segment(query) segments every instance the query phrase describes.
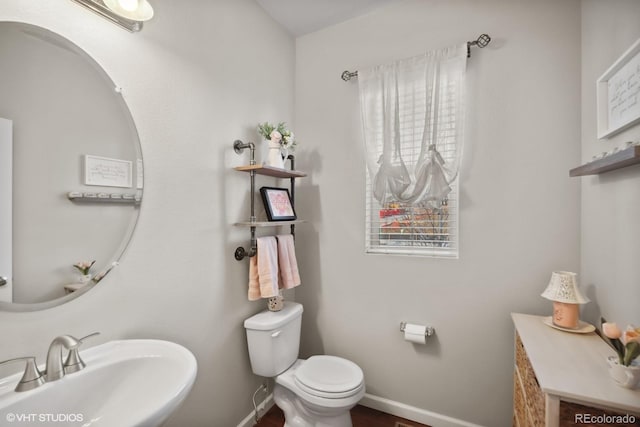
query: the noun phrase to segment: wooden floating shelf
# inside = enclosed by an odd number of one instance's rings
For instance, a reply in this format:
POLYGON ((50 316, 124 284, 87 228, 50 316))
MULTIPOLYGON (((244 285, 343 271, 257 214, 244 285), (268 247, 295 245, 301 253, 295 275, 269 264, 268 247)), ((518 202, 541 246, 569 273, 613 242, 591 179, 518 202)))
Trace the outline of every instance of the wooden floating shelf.
POLYGON ((290 221, 254 221, 256 222, 246 221, 238 222, 234 223, 235 226, 264 227, 282 226, 299 224, 307 222, 306 220, 294 220, 290 221))
POLYGON ((640 146, 635 145, 615 153, 571 169, 569 173, 570 177, 600 174, 640 163, 640 146))
POLYGON ((268 166, 266 165, 258 164, 256 165, 251 165, 241 166, 235 167, 235 170, 243 172, 249 172, 254 171, 258 174, 268 176, 279 178, 294 178, 305 177, 308 175, 303 172, 295 170, 290 170, 268 166))

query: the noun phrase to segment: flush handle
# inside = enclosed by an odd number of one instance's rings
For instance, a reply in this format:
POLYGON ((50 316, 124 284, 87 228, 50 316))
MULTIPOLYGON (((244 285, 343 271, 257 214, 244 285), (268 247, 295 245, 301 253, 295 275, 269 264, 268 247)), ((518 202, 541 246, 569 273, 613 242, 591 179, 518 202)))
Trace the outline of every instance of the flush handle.
POLYGON ((3 276, 0 276, 0 287, 5 286, 8 282, 8 278, 3 276))
POLYGON ((274 338, 275 338, 279 337, 282 332, 282 330, 279 330, 277 331, 273 333, 272 333, 271 337, 274 338))

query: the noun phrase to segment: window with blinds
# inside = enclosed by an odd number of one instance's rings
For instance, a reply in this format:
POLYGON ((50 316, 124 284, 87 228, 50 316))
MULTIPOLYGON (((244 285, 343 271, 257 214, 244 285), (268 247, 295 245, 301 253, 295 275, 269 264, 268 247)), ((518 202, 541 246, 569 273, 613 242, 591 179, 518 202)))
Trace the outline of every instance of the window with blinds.
MULTIPOLYGON (((366 252, 371 253, 400 254, 457 258, 459 245, 458 230, 459 191, 457 178, 450 184, 451 190, 445 199, 435 202, 425 202, 403 203, 395 201, 380 203, 373 195, 371 174, 367 173, 366 188, 366 252)), ((439 106, 433 114, 424 114, 428 107, 423 86, 421 90, 400 90, 400 96, 398 121, 400 134, 402 161, 411 174, 411 182, 415 181, 416 166, 425 149, 422 139, 425 132, 436 129, 430 140, 436 142, 436 146, 446 165, 452 165, 457 168, 461 137, 462 129, 459 129, 461 109, 455 105, 459 102, 456 84, 445 84, 439 88, 439 106)), ((383 136, 382 132, 374 137, 380 153, 383 149, 383 136)), ((374 113, 374 120, 383 120, 384 111, 380 110, 374 113)), ((400 161, 394 158, 394 166, 399 165, 400 161)), ((431 85, 427 90, 432 91, 431 85)))
POLYGON ((446 198, 440 202, 440 206, 436 208, 426 204, 414 206, 395 202, 391 202, 382 206, 373 198, 368 175, 367 176, 366 220, 366 252, 373 253, 400 254, 458 258, 458 179, 451 184, 452 190, 446 198))

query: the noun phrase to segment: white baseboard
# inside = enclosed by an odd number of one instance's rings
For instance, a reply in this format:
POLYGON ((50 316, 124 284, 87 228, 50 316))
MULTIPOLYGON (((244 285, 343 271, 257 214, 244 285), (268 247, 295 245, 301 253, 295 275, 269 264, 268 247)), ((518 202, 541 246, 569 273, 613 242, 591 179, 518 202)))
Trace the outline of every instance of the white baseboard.
MULTIPOLYGON (((482 427, 482 426, 433 412, 369 394, 365 394, 363 398, 359 403, 360 405, 413 421, 432 426, 433 427, 482 427)), ((260 414, 264 414, 267 411, 274 405, 273 394, 269 394, 267 397, 258 407, 260 414)), ((255 414, 252 412, 240 422, 237 427, 253 427, 255 423, 255 414)))
POLYGON ((364 398, 358 404, 396 416, 435 427, 481 427, 479 425, 422 409, 394 401, 369 394, 365 394, 364 398))
MULTIPOLYGON (((264 401, 261 402, 258 406, 259 413, 262 415, 268 411, 274 404, 273 397, 272 393, 266 397, 264 401)), ((239 423, 237 427, 253 427, 255 424, 255 415, 253 411, 239 423)))

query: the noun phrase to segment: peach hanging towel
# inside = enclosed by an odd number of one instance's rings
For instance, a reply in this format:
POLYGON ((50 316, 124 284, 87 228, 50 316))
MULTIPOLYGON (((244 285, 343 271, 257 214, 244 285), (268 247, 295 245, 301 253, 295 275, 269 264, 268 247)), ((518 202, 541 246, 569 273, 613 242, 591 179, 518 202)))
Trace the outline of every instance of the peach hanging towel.
POLYGON ((301 284, 295 251, 294 239, 292 235, 289 234, 285 235, 277 235, 278 245, 278 260, 281 282, 281 287, 285 289, 289 289, 301 284))
POLYGON ((279 293, 279 279, 278 256, 278 246, 275 236, 268 236, 266 237, 261 237, 257 239, 257 254, 250 258, 249 271, 249 279, 248 300, 253 301, 262 298, 276 297, 279 293))

